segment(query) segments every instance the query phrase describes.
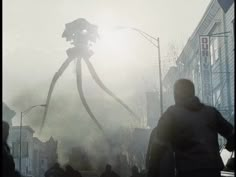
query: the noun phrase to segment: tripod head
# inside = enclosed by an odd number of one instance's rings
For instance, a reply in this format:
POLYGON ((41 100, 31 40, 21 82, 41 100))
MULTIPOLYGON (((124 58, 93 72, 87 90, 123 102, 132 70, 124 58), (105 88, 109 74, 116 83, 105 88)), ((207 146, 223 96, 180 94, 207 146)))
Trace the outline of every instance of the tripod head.
POLYGON ((77 57, 80 53, 80 57, 82 53, 83 54, 87 56, 91 56, 92 55, 92 51, 90 49, 91 45, 96 42, 97 38, 99 37, 98 33, 98 29, 96 25, 89 23, 86 19, 82 18, 77 19, 65 25, 65 29, 62 35, 63 38, 66 38, 66 41, 71 41, 71 44, 74 45, 74 48, 70 48, 67 52, 68 56, 75 57, 77 57))

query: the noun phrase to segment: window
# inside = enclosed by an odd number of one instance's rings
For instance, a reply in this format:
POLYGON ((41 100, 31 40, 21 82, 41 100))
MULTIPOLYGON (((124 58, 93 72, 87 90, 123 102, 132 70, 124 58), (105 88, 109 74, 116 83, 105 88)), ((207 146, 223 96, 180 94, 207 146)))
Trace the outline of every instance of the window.
POLYGON ((210 51, 211 55, 211 65, 213 65, 219 58, 219 43, 218 39, 219 41, 218 37, 211 37, 210 51))
POLYGON ((196 83, 195 80, 196 80, 195 71, 196 70, 192 69, 192 73, 191 76, 192 74, 192 79, 194 83, 196 83))
POLYGON ((195 87, 196 95, 200 95, 201 86, 200 75, 200 62, 198 62, 198 63, 195 67, 194 72, 194 76, 193 81, 195 85, 195 87))
POLYGON ((219 58, 219 37, 215 36, 213 36, 221 32, 220 29, 220 22, 218 21, 217 23, 217 20, 211 29, 209 33, 210 39, 210 49, 211 65, 213 65, 219 58))
POLYGON ((219 87, 218 89, 213 92, 213 103, 216 108, 219 108, 220 105, 222 100, 221 99, 221 91, 219 87))

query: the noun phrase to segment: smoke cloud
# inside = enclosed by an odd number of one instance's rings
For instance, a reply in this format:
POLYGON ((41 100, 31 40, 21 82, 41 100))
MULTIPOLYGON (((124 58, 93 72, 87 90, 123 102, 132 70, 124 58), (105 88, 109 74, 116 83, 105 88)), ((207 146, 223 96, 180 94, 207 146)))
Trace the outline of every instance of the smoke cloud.
MULTIPOLYGON (((88 103, 95 115, 97 119, 103 127, 108 138, 111 142, 113 146, 112 153, 114 154, 112 158, 107 158, 107 155, 109 151, 109 146, 102 135, 102 134, 88 115, 80 100, 77 90, 75 77, 72 79, 66 80, 62 77, 59 79, 64 80, 58 82, 55 87, 49 107, 49 110, 45 125, 41 134, 39 134, 39 128, 42 121, 43 111, 44 107, 33 108, 23 119, 23 125, 30 125, 35 131, 34 137, 35 136, 39 137, 42 141, 48 140, 51 136, 57 140, 58 140, 58 148, 59 162, 63 164, 67 163, 70 154, 73 147, 80 147, 86 150, 93 160, 92 161, 95 167, 101 158, 106 157, 106 160, 111 162, 122 146, 129 145, 124 141, 124 137, 128 138, 128 136, 134 127, 140 127, 140 120, 135 120, 123 107, 104 92, 92 81, 90 77, 85 76, 83 90, 88 103), (119 134, 123 131, 123 135, 119 134)), ((36 84, 38 85, 34 88, 29 88, 23 89, 19 94, 9 101, 11 106, 21 111, 35 104, 44 104, 46 99, 45 87, 50 84, 44 82, 36 84)), ((135 91, 129 90, 122 84, 117 95, 125 102, 139 115, 143 114, 139 108, 140 106, 145 108, 144 95, 143 96, 135 91)))

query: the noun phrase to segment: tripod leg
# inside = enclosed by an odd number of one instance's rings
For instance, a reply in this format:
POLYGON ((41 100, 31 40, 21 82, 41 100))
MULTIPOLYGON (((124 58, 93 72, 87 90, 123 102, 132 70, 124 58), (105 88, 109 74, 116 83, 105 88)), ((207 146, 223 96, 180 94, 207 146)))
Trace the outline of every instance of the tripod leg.
POLYGON ((63 73, 73 59, 74 58, 67 58, 56 73, 55 74, 51 82, 51 83, 48 93, 46 103, 46 105, 43 117, 42 123, 40 129, 40 134, 45 123, 46 118, 48 111, 49 104, 53 90, 56 83, 59 78, 63 73))
POLYGON ((101 130, 104 135, 105 135, 105 133, 102 127, 95 117, 88 105, 85 98, 83 93, 82 82, 82 78, 81 63, 81 59, 77 59, 76 70, 77 86, 80 97, 83 104, 85 108, 89 115, 95 123, 100 130, 101 130))
POLYGON ((138 120, 140 120, 142 119, 138 117, 126 104, 113 93, 106 87, 100 79, 91 63, 90 62, 87 58, 84 58, 85 63, 86 63, 89 70, 93 78, 98 85, 108 94, 112 97, 118 102, 133 116, 138 120))

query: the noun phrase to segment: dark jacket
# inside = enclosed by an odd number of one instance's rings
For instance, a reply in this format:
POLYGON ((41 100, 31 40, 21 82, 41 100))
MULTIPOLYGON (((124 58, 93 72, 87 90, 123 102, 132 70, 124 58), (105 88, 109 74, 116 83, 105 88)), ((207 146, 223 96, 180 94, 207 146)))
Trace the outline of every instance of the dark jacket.
POLYGON ((46 177, 65 177, 65 173, 62 168, 54 166, 53 167, 47 170, 44 175, 46 177))
POLYGON ((102 173, 100 177, 119 177, 119 175, 113 171, 108 172, 106 171, 102 173))
MULTIPOLYGON (((192 170, 206 168, 212 168, 223 169, 223 163, 219 151, 218 137, 218 133, 227 139, 229 144, 234 147, 233 142, 232 134, 233 130, 233 126, 223 118, 219 111, 218 111, 213 107, 202 104, 196 96, 192 98, 181 103, 181 102, 173 106, 169 107, 160 119, 157 126, 157 136, 159 147, 164 147, 166 143, 170 143, 172 146, 175 153, 176 165, 177 170, 183 171, 186 170, 192 170)), ((157 148, 156 156, 161 156, 163 148, 157 148)))
POLYGON ((158 162, 157 161, 155 157, 157 155, 153 154, 153 149, 155 149, 155 143, 157 136, 156 137, 157 131, 157 127, 155 127, 152 131, 150 137, 147 151, 146 158, 146 168, 148 169, 148 173, 147 176, 150 177, 160 176, 165 177, 174 177, 175 175, 175 162, 174 158, 173 149, 171 148, 170 143, 166 144, 165 151, 164 153, 163 151, 161 158, 159 159, 160 163, 158 162))
POLYGON ((75 170, 71 168, 72 169, 67 169, 65 172, 65 177, 82 177, 79 171, 75 170))

